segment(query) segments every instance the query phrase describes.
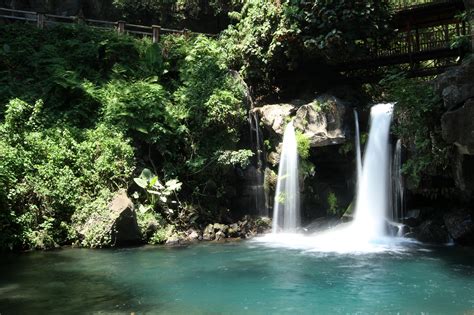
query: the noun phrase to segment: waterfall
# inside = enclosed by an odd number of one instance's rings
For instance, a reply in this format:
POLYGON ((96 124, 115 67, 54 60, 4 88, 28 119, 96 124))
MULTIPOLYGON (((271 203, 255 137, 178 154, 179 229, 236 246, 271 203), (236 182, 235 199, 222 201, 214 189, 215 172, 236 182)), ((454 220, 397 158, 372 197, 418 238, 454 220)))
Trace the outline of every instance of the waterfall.
POLYGON ((282 150, 280 159, 276 192, 274 202, 273 226, 272 233, 285 232, 295 232, 300 224, 300 198, 298 168, 298 158, 296 136, 292 121, 286 126, 284 134, 282 150))
POLYGON ((357 181, 359 184, 361 176, 362 172, 362 161, 361 156, 360 137, 359 122, 358 113, 356 109, 354 107, 353 114, 354 112, 355 126, 355 141, 356 153, 357 173, 357 181))
POLYGON ((379 104, 372 107, 371 112, 371 124, 368 141, 364 156, 363 162, 362 173, 358 184, 357 191, 355 214, 353 225, 358 237, 369 241, 378 239, 386 234, 385 231, 386 217, 389 205, 388 185, 389 181, 389 150, 390 152, 389 140, 390 126, 393 108, 393 104, 379 104))
POLYGON ((393 203, 393 221, 400 221, 404 216, 404 188, 403 177, 401 169, 402 165, 402 152, 401 139, 398 139, 396 143, 394 155, 393 159, 392 172, 392 181, 393 203))
POLYGON ((258 115, 256 112, 250 112, 249 115, 250 132, 251 140, 252 144, 254 144, 256 155, 256 165, 257 167, 255 177, 254 190, 255 208, 259 216, 268 216, 268 209, 266 205, 266 199, 264 189, 264 176, 265 162, 263 149, 262 144, 262 136, 260 131, 258 115))

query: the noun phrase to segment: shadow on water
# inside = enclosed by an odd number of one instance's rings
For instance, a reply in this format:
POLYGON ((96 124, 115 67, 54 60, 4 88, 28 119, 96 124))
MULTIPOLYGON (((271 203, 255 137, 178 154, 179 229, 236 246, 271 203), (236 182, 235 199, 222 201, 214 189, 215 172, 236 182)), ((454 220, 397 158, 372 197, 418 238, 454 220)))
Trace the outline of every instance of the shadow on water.
MULTIPOLYGON (((123 271, 120 262, 124 260, 121 250, 99 250, 66 249, 57 251, 22 253, 24 254, 8 254, 1 257, 0 264, 0 269, 2 273, 0 280, 0 314, 41 314, 47 310, 49 314, 59 313, 66 314, 77 314, 87 312, 103 312, 107 313, 116 312, 132 312, 137 310, 146 311, 152 308, 141 301, 139 296, 134 288, 121 281, 122 274, 128 272, 124 267, 123 271), (117 256, 117 261, 113 261, 113 256, 117 256)), ((153 301, 154 310, 159 309, 159 301, 153 301)))

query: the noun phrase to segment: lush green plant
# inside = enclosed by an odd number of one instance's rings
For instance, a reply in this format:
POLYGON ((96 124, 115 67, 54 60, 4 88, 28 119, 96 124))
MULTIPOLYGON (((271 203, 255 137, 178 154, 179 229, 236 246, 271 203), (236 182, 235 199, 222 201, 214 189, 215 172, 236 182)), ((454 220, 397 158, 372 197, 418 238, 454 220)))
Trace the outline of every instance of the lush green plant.
POLYGON ((392 129, 395 133, 411 151, 410 158, 403 164, 403 171, 409 178, 414 186, 418 186, 424 175, 428 174, 437 169, 446 169, 449 164, 449 159, 451 147, 444 142, 441 135, 440 119, 443 112, 442 101, 434 91, 430 83, 421 79, 406 79, 403 74, 399 73, 388 76, 382 83, 386 89, 386 98, 397 101, 394 112, 395 122, 392 129))
POLYGON ((239 150, 237 151, 224 151, 218 152, 218 156, 217 161, 220 164, 228 166, 239 166, 243 168, 249 167, 250 163, 250 158, 254 156, 254 153, 250 150, 239 150))
POLYGON ((133 150, 121 133, 103 125, 99 125, 94 129, 82 130, 66 126, 47 127, 41 122, 45 119, 41 100, 31 104, 14 98, 6 107, 4 123, 0 124, 0 180, 1 184, 0 195, 2 206, 0 221, 3 227, 0 232, 0 248, 27 247, 43 248, 56 246, 69 239, 68 225, 71 221, 71 216, 82 209, 97 196, 101 189, 113 190, 125 186, 133 170, 133 150))
POLYGON ((366 44, 377 41, 381 45, 391 32, 388 22, 391 10, 388 1, 341 1, 337 0, 321 1, 288 0, 280 1, 252 0, 244 0, 241 11, 230 14, 236 21, 235 25, 230 26, 223 34, 223 42, 228 52, 231 65, 241 72, 258 94, 274 90, 278 75, 297 69, 300 65, 315 61, 331 63, 345 60, 359 53, 364 53, 366 44), (365 25, 355 29, 354 25, 365 25))
POLYGON ((310 140, 306 135, 301 132, 302 131, 297 130, 296 133, 297 150, 299 155, 301 159, 305 160, 309 158, 310 154, 310 144, 311 146, 310 140))
POLYGON ((330 192, 327 196, 328 212, 333 215, 338 215, 339 213, 339 208, 337 196, 332 192, 330 192))

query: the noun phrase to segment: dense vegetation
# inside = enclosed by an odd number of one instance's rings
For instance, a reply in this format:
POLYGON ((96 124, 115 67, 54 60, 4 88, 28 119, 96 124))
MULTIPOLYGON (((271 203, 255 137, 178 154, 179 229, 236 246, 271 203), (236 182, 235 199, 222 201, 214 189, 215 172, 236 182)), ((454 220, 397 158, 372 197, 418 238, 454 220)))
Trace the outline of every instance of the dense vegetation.
MULTIPOLYGON (((180 203, 176 213, 187 212, 200 213, 191 221, 185 221, 184 225, 199 224, 217 216, 217 212, 229 202, 224 189, 229 176, 223 176, 235 161, 234 156, 242 155, 245 163, 246 151, 233 153, 239 141, 239 130, 245 118, 244 90, 237 76, 227 70, 223 51, 215 41, 204 37, 167 36, 157 46, 146 40, 139 40, 111 33, 76 27, 57 27, 44 32, 28 26, 13 25, 2 27, 0 39, 0 113, 2 117, 0 128, 0 200, 1 204, 0 225, 0 244, 2 248, 48 247, 80 238, 73 224, 94 208, 105 208, 113 193, 120 188, 127 188, 146 166, 163 180, 178 179, 184 183, 182 190, 187 197, 180 203)), ((150 209, 158 215, 166 210, 166 204, 153 204, 150 209)), ((143 196, 137 196, 142 203, 151 203, 143 196)))
POLYGON ((449 160, 452 147, 446 143, 442 138, 441 131, 441 117, 444 112, 444 110, 441 98, 434 91, 434 89, 430 82, 421 78, 406 78, 403 72, 387 75, 381 83, 387 98, 397 101, 395 108, 395 123, 392 129, 398 138, 402 139, 405 145, 409 147, 411 154, 403 166, 403 171, 409 180, 411 188, 417 188, 420 186, 422 179, 430 174, 443 173, 449 166, 449 160))
POLYGON ((343 61, 361 54, 365 53, 366 44, 378 40, 380 46, 390 37, 392 32, 389 23, 391 11, 389 1, 341 1, 337 0, 323 1, 304 1, 300 0, 282 1, 250 0, 245 2, 240 12, 231 12, 231 16, 236 22, 227 29, 224 33, 226 47, 230 54, 230 64, 241 71, 249 85, 253 87, 256 94, 274 93, 285 87, 279 86, 279 79, 286 76, 291 72, 310 71, 311 67, 343 61))

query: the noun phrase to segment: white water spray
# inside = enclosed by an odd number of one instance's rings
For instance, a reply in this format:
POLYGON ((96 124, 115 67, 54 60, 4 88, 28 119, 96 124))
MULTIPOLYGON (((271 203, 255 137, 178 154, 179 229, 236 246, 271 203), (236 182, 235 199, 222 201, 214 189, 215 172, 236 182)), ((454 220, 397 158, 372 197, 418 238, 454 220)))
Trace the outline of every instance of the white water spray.
POLYGON ((281 232, 288 233, 295 232, 300 225, 300 195, 299 186, 298 163, 297 142, 293 122, 289 122, 285 129, 278 173, 278 178, 274 203, 273 225, 272 232, 277 233, 281 232))
MULTIPOLYGON (((255 241, 264 243, 270 246, 292 248, 312 252, 328 252, 362 254, 372 252, 395 251, 406 251, 406 245, 416 242, 407 238, 389 236, 386 230, 388 209, 391 200, 390 189, 390 161, 389 132, 393 108, 393 104, 378 104, 371 108, 371 127, 363 161, 362 170, 358 183, 355 214, 354 221, 337 226, 329 230, 319 231, 309 235, 281 233, 279 234, 273 233, 261 238, 256 238, 255 241)), ((281 219, 278 215, 274 220, 274 232, 281 219)), ((284 177, 285 172, 278 177, 284 177)), ((280 207, 277 212, 281 211, 280 207)))
POLYGON ((389 157, 390 148, 389 143, 389 138, 390 126, 393 108, 393 104, 379 104, 372 107, 371 112, 371 124, 368 142, 365 152, 362 171, 362 175, 358 184, 354 222, 353 223, 354 231, 358 236, 358 238, 368 241, 377 240, 386 235, 386 220, 389 204, 389 176, 390 172, 389 157))

